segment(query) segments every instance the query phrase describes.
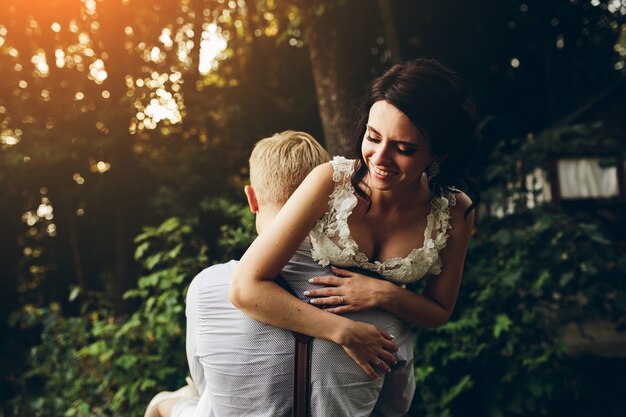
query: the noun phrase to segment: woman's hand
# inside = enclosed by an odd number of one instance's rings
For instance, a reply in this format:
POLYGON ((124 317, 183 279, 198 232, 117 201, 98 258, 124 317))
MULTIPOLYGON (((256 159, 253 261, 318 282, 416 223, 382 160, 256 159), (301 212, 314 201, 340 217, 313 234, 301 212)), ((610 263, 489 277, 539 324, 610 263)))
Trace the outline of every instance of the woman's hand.
POLYGON ((309 303, 320 306, 331 305, 335 307, 325 308, 325 311, 337 314, 347 313, 372 309, 382 306, 387 293, 386 288, 390 283, 385 281, 347 270, 332 267, 332 272, 337 276, 325 276, 312 278, 310 282, 317 285, 326 285, 326 288, 313 289, 304 292, 304 296, 312 297, 309 303))
POLYGON ((344 331, 339 341, 339 343, 350 357, 364 370, 366 374, 372 378, 376 378, 379 372, 388 372, 391 365, 397 362, 395 353, 399 347, 392 340, 394 337, 384 330, 377 327, 371 324, 360 322, 351 322, 344 331))

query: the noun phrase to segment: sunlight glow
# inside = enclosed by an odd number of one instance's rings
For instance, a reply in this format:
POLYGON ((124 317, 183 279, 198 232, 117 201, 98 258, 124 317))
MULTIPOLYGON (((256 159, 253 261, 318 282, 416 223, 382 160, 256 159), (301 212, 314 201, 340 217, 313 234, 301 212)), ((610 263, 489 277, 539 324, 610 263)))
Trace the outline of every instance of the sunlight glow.
POLYGON ((83 0, 83 2, 85 5, 86 10, 87 14, 92 15, 94 15, 96 11, 96 1, 94 0, 83 0))
POLYGON ((81 46, 85 47, 89 44, 90 40, 89 34, 85 32, 81 32, 78 37, 79 42, 81 46))
POLYGON ((184 107, 181 94, 177 92, 181 86, 178 84, 182 78, 182 74, 178 71, 173 72, 172 74, 160 73, 153 71, 147 80, 138 79, 133 83, 139 87, 145 86, 150 90, 148 98, 150 103, 144 105, 145 99, 145 95, 139 96, 135 101, 134 105, 137 111, 134 118, 129 127, 129 132, 134 135, 137 131, 150 130, 157 128, 158 123, 165 120, 171 124, 178 124, 182 122, 182 115, 181 111, 184 107))
POLYGON ((182 117, 175 99, 174 100, 172 94, 161 88, 156 91, 156 98, 152 98, 149 105, 145 108, 144 113, 147 117, 143 122, 147 129, 155 129, 157 123, 163 120, 168 120, 171 124, 176 124, 182 122, 182 117))
POLYGON ((29 226, 33 226, 37 223, 39 219, 37 215, 33 212, 32 211, 28 211, 22 214, 22 221, 25 223, 29 226))
POLYGON ((43 49, 39 49, 35 55, 31 59, 31 61, 34 65, 36 69, 36 75, 41 77, 45 77, 49 75, 49 67, 47 63, 46 55, 43 49))
POLYGON ((623 15, 626 15, 626 0, 613 0, 611 1, 610 1, 607 7, 608 11, 614 14, 618 12, 623 15))
MULTIPOLYGON (((40 204, 36 209, 25 211, 22 215, 22 221, 29 227, 28 234, 34 236, 38 233, 37 228, 33 227, 38 223, 43 223, 44 228, 42 230, 47 234, 52 237, 56 235, 57 230, 56 226, 52 221, 54 217, 53 211, 54 211, 49 199, 43 195, 40 204)), ((37 258, 40 254, 40 251, 36 248, 31 250, 32 255, 37 258)), ((41 191, 48 191, 44 186, 41 191)))
POLYGON ((53 212, 53 208, 49 203, 45 197, 43 200, 42 198, 42 202, 38 207, 36 213, 36 215, 40 218, 45 218, 46 220, 50 220, 54 218, 53 212))
POLYGON ((89 78, 94 81, 98 84, 102 84, 106 79, 108 75, 105 69, 104 63, 102 59, 98 59, 92 63, 89 67, 90 71, 89 78))
POLYGON ((148 54, 149 59, 146 59, 156 63, 162 62, 165 58, 166 57, 164 53, 162 53, 160 49, 156 46, 152 48, 148 54))
POLYGON ((55 63, 58 69, 59 68, 63 68, 65 65, 65 53, 63 49, 57 48, 55 51, 55 63))
POLYGON ((73 180, 79 185, 80 185, 84 184, 85 180, 79 173, 74 173, 73 176, 73 180))
POLYGON ((110 170, 111 166, 110 163, 109 163, 102 161, 97 161, 97 162, 92 160, 91 163, 90 168, 91 172, 96 173, 104 173, 110 170))
POLYGON ((177 56, 179 61, 188 67, 191 62, 190 54, 194 46, 193 40, 189 39, 188 33, 191 33, 193 37, 193 23, 189 23, 184 25, 177 31, 174 39, 177 45, 177 56))
POLYGON ((57 22, 53 22, 51 25, 51 30, 56 33, 59 33, 61 30, 61 25, 57 22))
POLYGON ((202 39, 200 47, 200 52, 198 69, 200 74, 205 75, 217 68, 219 59, 223 59, 223 53, 226 49, 227 45, 227 39, 221 32, 220 28, 216 24, 212 23, 207 25, 205 29, 202 33, 202 39))
POLYGON ((0 132, 0 144, 2 144, 2 148, 14 146, 18 144, 21 140, 22 133, 23 133, 21 129, 17 129, 13 130, 9 129, 5 129, 0 132))
POLYGON ((565 45, 565 40, 563 35, 562 34, 557 36, 556 45, 557 49, 563 49, 565 45))
POLYGON ((163 28, 161 35, 159 37, 159 41, 163 44, 166 49, 170 49, 173 45, 174 43, 171 37, 171 30, 168 28, 163 28))

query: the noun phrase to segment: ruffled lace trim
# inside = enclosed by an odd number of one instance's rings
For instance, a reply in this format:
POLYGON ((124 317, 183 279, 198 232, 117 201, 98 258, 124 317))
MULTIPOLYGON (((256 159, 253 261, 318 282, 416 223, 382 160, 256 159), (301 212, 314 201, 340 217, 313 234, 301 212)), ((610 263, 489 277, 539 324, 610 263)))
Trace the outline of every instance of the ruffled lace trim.
POLYGON ((441 197, 434 197, 431 201, 431 210, 427 218, 427 224, 424 234, 424 243, 422 247, 414 249, 405 257, 391 258, 383 262, 370 262, 366 255, 361 252, 356 242, 352 239, 348 225, 348 219, 358 202, 355 192, 350 180, 354 167, 354 161, 335 156, 331 163, 333 167, 333 179, 336 185, 329 199, 329 210, 315 226, 311 232, 312 252, 313 258, 324 267, 330 264, 346 267, 354 266, 375 272, 396 283, 403 284, 414 282, 428 274, 439 275, 442 267, 439 251, 446 247, 451 216, 449 209, 457 203, 454 193, 448 191, 441 197))

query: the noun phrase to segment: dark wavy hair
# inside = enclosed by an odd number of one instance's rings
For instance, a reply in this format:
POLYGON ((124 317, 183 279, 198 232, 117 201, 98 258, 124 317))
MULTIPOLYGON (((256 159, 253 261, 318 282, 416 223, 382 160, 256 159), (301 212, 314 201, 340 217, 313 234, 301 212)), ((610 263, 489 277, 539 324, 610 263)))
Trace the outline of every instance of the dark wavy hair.
POLYGON ((370 109, 375 102, 383 100, 393 105, 408 117, 428 142, 433 156, 448 156, 440 164, 440 171, 438 175, 429 179, 429 187, 435 195, 441 196, 444 191, 458 192, 455 188, 468 190, 473 202, 465 213, 465 217, 476 207, 480 200, 480 194, 475 183, 466 177, 465 173, 468 165, 477 148, 479 135, 478 128, 478 115, 475 107, 469 96, 467 87, 459 75, 434 59, 418 59, 393 66, 373 82, 371 90, 364 103, 355 141, 355 150, 358 157, 358 166, 352 176, 351 181, 357 193, 369 202, 371 201, 361 182, 368 170, 361 152, 361 145, 364 138, 370 109))

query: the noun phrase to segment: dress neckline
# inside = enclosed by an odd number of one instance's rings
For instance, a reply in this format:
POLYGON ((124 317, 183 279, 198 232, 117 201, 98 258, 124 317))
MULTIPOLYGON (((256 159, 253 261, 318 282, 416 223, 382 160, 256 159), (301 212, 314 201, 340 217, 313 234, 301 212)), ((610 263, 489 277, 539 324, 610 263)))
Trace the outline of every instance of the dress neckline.
MULTIPOLYGON (((430 208, 424 233, 424 239, 421 247, 413 248, 405 257, 399 256, 389 258, 383 261, 375 260, 371 260, 365 253, 361 251, 360 246, 353 238, 348 224, 348 220, 354 210, 351 209, 345 217, 345 226, 349 232, 345 238, 340 238, 340 242, 343 247, 350 246, 355 250, 355 259, 362 263, 373 266, 377 268, 387 265, 405 261, 414 258, 416 253, 424 250, 429 249, 429 240, 432 241, 432 232, 434 227, 434 223, 436 215, 436 206, 435 199, 442 198, 435 195, 430 199, 430 208)), ((355 208, 358 201, 354 188, 350 183, 349 188, 356 201, 355 208)))
POLYGON ((441 271, 442 263, 438 252, 446 246, 451 215, 449 207, 456 204, 454 193, 445 191, 440 195, 433 196, 424 232, 424 241, 420 247, 414 249, 404 257, 394 257, 381 261, 371 260, 363 253, 351 234, 347 220, 359 201, 350 180, 354 167, 354 161, 339 157, 335 157, 332 162, 335 187, 328 201, 329 209, 317 223, 311 232, 312 256, 320 265, 325 266, 332 263, 341 267, 356 267, 375 272, 385 279, 398 284, 405 284, 417 281, 428 274, 438 275, 441 271))

